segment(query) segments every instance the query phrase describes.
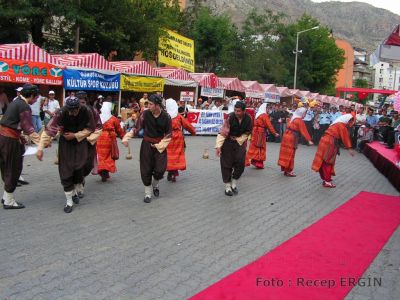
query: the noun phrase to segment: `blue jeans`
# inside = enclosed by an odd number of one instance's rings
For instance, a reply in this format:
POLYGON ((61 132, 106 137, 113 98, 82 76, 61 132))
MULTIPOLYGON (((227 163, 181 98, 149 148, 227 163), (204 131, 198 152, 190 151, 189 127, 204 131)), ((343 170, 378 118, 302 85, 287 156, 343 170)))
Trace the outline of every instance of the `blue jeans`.
POLYGON ((35 132, 39 132, 42 128, 42 122, 40 118, 40 116, 34 115, 32 115, 32 121, 35 131, 35 132))

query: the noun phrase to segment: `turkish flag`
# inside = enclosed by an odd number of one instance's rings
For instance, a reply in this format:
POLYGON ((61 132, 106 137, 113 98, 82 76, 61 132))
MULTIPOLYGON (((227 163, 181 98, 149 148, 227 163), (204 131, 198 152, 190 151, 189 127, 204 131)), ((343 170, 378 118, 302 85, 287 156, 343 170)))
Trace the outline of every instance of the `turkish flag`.
POLYGON ((366 99, 369 93, 363 92, 359 92, 358 97, 361 101, 362 100, 366 99))
POLYGON ((211 88, 216 88, 217 84, 217 76, 215 74, 211 74, 210 77, 210 82, 211 88))
POLYGON ((187 117, 188 121, 192 124, 198 124, 200 112, 188 112, 187 117))

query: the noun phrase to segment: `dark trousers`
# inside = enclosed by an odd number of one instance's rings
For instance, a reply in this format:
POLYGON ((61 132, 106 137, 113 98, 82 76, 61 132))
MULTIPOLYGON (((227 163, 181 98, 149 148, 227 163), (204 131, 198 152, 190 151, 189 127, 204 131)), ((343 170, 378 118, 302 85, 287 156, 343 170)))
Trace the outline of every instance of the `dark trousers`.
POLYGON ((393 127, 390 127, 389 131, 388 129, 387 140, 387 146, 391 148, 395 147, 394 146, 395 140, 395 131, 393 127))
POLYGON ((97 159, 96 146, 97 145, 91 145, 90 143, 86 143, 88 144, 88 158, 84 167, 83 173, 84 177, 88 176, 91 172, 94 167, 94 160, 97 159))
POLYGON ((327 129, 328 129, 330 125, 328 124, 320 124, 320 128, 317 130, 315 130, 314 139, 315 140, 313 140, 315 144, 318 144, 320 140, 324 134, 327 129))
POLYGON ((66 141, 64 137, 60 137, 59 146, 59 173, 62 186, 63 185, 65 193, 73 190, 75 184, 79 184, 83 183, 84 175, 84 169, 88 159, 88 143, 86 139, 80 142, 75 141, 77 140, 70 141, 66 141))
POLYGON ((149 142, 143 140, 141 145, 140 152, 140 167, 141 177, 142 181, 145 186, 150 186, 152 182, 152 176, 156 180, 161 180, 163 177, 167 167, 167 149, 161 153, 155 148, 153 148, 149 142))
POLYGON ((17 139, 6 137, 0 135, 0 162, 1 176, 4 183, 4 190, 9 193, 13 193, 15 190, 20 176, 22 172, 23 164, 23 155, 25 151, 24 145, 17 139))
MULTIPOLYGON (((313 122, 314 121, 304 121, 305 124, 308 132, 312 140, 313 140, 314 133, 313 122)), ((300 143, 304 145, 308 145, 308 143, 304 137, 302 135, 300 138, 300 143)))
POLYGON ((223 181, 225 183, 229 183, 232 179, 239 179, 244 171, 245 167, 246 143, 241 146, 235 141, 231 140, 228 137, 221 148, 221 153, 220 162, 223 181))

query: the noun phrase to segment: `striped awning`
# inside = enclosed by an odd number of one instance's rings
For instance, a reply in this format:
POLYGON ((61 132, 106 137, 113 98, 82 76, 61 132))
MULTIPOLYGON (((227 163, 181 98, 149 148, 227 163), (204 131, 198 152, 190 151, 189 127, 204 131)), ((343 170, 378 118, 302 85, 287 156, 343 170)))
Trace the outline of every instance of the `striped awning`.
POLYGON ((124 73, 138 75, 149 76, 158 77, 162 77, 148 62, 144 61, 118 61, 114 62, 110 62, 110 63, 114 69, 115 70, 124 73))
POLYGON ((196 81, 191 77, 189 73, 182 69, 175 68, 171 67, 162 67, 160 68, 154 68, 156 72, 160 74, 165 80, 165 84, 168 85, 174 86, 191 87, 195 87, 198 85, 196 81))
POLYGON ((259 85, 263 88, 264 92, 266 92, 275 93, 280 95, 280 93, 277 87, 273 84, 261 84, 259 85))
POLYGON ((0 45, 0 57, 10 59, 25 60, 29 61, 46 63, 55 64, 54 58, 48 53, 44 50, 32 43, 23 43, 21 44, 4 44, 0 45))
POLYGON ((245 87, 238 78, 233 78, 219 77, 219 79, 222 83, 224 87, 225 91, 226 90, 241 92, 245 92, 245 87))
POLYGON ((207 88, 215 88, 224 89, 222 82, 219 79, 214 73, 189 73, 192 78, 199 84, 199 86, 207 88))
POLYGON ((294 95, 291 93, 289 88, 285 87, 277 87, 277 89, 279 93, 280 97, 290 97, 294 95))
POLYGON ((316 100, 317 100, 324 103, 329 103, 329 97, 326 95, 318 95, 316 100))
POLYGON ((88 53, 84 54, 62 54, 52 55, 55 60, 56 64, 65 67, 75 67, 91 69, 106 70, 112 71, 113 69, 110 63, 102 56, 97 53, 88 53))
POLYGON ((246 97, 257 98, 263 99, 264 97, 264 90, 260 84, 256 81, 241 81, 242 83, 246 88, 245 93, 246 93, 246 97))
POLYGON ((308 98, 315 100, 318 100, 319 93, 310 93, 308 96, 308 98))

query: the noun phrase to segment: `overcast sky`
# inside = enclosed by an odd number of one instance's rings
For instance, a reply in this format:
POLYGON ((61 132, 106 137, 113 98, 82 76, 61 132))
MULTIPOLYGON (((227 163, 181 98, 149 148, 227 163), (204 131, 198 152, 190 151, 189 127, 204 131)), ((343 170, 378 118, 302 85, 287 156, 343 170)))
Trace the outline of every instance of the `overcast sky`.
MULTIPOLYGON (((383 8, 388 10, 399 15, 400 15, 400 0, 361 0, 357 1, 351 0, 338 0, 341 2, 364 2, 372 5, 376 7, 383 8)), ((311 0, 314 2, 326 2, 331 0, 311 0)))

